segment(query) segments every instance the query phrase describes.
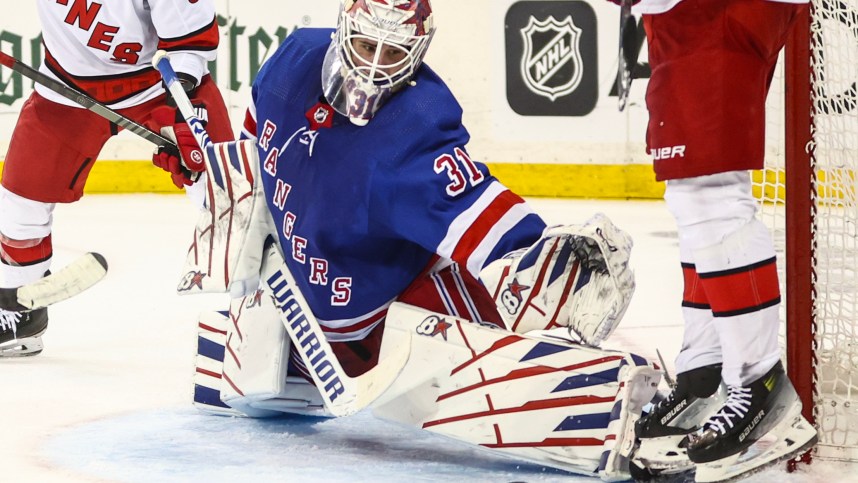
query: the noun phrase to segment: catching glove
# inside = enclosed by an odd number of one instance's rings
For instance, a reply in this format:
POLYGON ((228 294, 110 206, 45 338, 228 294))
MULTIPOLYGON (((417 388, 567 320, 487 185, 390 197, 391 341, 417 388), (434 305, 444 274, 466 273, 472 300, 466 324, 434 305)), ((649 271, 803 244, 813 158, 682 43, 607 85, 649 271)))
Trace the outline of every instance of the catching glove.
POLYGON ((540 239, 531 247, 512 252, 484 268, 479 276, 495 299, 497 307, 508 329, 520 333, 566 326, 588 345, 597 346, 614 331, 626 310, 635 287, 633 274, 628 265, 632 242, 630 237, 611 223, 605 215, 597 214, 582 225, 561 225, 547 228, 540 239))

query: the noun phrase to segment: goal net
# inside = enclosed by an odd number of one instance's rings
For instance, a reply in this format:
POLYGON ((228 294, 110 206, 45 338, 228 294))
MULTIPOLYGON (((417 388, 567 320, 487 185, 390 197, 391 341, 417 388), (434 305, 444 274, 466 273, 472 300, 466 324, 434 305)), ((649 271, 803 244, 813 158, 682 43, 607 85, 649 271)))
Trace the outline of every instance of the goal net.
POLYGON ((786 48, 768 99, 766 168, 754 176, 763 219, 772 229, 777 251, 783 298, 786 303, 782 305, 783 336, 788 371, 804 403, 804 415, 818 427, 820 439, 813 458, 858 461, 858 285, 858 200, 856 194, 856 176, 858 167, 858 0, 812 0, 810 18, 802 18, 786 48))

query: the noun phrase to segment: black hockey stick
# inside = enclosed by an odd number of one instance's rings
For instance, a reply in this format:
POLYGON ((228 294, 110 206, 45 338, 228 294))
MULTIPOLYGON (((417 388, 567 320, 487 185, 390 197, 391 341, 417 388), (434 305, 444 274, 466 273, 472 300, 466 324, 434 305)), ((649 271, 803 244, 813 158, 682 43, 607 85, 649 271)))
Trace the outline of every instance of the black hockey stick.
POLYGON ((164 146, 176 153, 180 152, 174 142, 102 104, 83 93, 38 71, 16 59, 0 51, 0 64, 5 66, 33 80, 105 119, 159 146, 164 146))
POLYGON ((86 253, 58 271, 34 282, 17 288, 0 288, 0 309, 10 311, 27 311, 42 308, 72 297, 91 287, 101 280, 107 274, 107 263, 104 257, 97 253, 86 253))
POLYGON ((617 83, 619 103, 618 108, 621 113, 625 109, 627 102, 630 88, 633 78, 633 70, 637 62, 639 52, 637 38, 637 22, 631 12, 633 0, 621 0, 620 28, 617 83))

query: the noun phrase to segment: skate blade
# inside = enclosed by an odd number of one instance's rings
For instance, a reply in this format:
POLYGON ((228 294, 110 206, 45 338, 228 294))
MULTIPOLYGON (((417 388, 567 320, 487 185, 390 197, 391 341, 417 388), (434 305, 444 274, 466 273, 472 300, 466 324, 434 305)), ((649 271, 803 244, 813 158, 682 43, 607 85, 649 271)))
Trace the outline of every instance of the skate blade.
POLYGON ((41 353, 43 349, 43 344, 40 337, 36 337, 26 338, 9 341, 3 344, 0 344, 0 359, 5 358, 10 358, 29 357, 37 355, 41 353))
POLYGON ((641 441, 632 454, 632 460, 642 466, 652 470, 681 472, 693 468, 693 464, 689 459, 687 455, 687 449, 678 447, 680 443, 685 437, 685 435, 676 435, 656 438, 645 439, 641 441))
POLYGON ((695 472, 693 466, 685 469, 669 469, 659 470, 651 468, 644 468, 633 462, 630 465, 630 473, 634 481, 638 483, 646 482, 647 483, 695 483, 695 472))
POLYGON ((790 419, 785 419, 785 425, 776 426, 772 431, 749 448, 743 452, 717 461, 697 464, 695 480, 698 483, 709 483, 734 481, 799 456, 814 446, 818 440, 817 431, 799 414, 790 419), (779 431, 783 431, 782 436, 772 435, 779 431))

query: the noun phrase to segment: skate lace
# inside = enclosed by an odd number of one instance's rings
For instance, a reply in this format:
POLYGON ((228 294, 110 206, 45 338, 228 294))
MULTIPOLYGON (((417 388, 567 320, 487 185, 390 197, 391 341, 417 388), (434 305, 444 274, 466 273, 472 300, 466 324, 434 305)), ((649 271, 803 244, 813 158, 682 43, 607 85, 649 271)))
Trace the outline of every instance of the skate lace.
POLYGON ((17 326, 20 321, 21 317, 21 312, 8 311, 0 309, 0 331, 4 331, 11 330, 15 336, 17 332, 17 326))
POLYGON ((706 422, 706 427, 713 429, 722 434, 735 425, 734 421, 742 418, 749 412, 751 404, 751 389, 739 386, 729 386, 727 399, 723 407, 706 422))

